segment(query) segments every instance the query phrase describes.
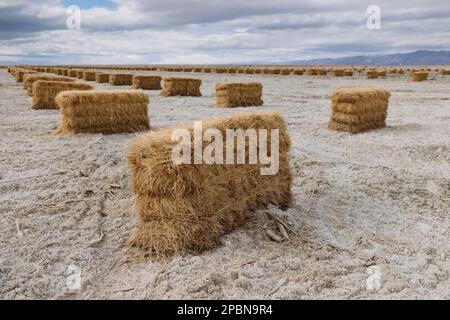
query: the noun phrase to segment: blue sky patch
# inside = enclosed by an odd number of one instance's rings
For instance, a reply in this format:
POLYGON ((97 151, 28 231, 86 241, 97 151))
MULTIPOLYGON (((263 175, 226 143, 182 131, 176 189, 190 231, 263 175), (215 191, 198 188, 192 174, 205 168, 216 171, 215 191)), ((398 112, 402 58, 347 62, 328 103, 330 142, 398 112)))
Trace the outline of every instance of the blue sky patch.
POLYGON ((115 9, 117 4, 112 1, 106 0, 90 0, 92 1, 86 0, 62 0, 61 3, 65 6, 76 5, 80 7, 82 9, 88 9, 96 7, 98 8, 115 9))

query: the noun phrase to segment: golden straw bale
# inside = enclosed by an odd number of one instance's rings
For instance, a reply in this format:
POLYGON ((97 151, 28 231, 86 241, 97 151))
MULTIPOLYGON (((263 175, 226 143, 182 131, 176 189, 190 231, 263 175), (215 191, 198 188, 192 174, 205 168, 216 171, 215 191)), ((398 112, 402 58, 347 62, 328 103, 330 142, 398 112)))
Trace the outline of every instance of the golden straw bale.
POLYGON ((109 83, 110 75, 111 74, 105 73, 96 73, 96 77, 95 75, 96 81, 98 83, 109 83))
POLYGON ((203 73, 211 73, 212 71, 212 69, 208 67, 204 68, 202 70, 203 73))
POLYGON ((333 75, 336 77, 340 77, 344 76, 345 72, 345 70, 343 69, 333 69, 333 75))
MULTIPOLYGON (((136 197, 135 205, 139 218, 139 226, 130 239, 130 244, 141 248, 159 257, 171 256, 188 250, 198 252, 213 248, 219 244, 221 236, 242 225, 254 210, 264 208, 271 204, 284 208, 292 204, 292 195, 291 191, 292 177, 288 154, 290 147, 290 139, 284 119, 278 113, 253 113, 212 119, 202 122, 201 134, 210 129, 215 129, 223 135, 223 147, 226 149, 226 129, 246 131, 253 128, 258 134, 254 138, 264 139, 259 129, 265 129, 268 133, 266 143, 271 146, 273 130, 279 130, 278 142, 279 146, 279 171, 274 175, 262 175, 260 170, 263 166, 259 160, 254 164, 248 164, 249 155, 244 155, 246 164, 207 164, 202 161, 198 164, 175 164, 172 160, 172 153, 178 142, 172 139, 172 133, 180 127, 164 129, 146 134, 137 139, 130 148, 128 158, 133 173, 132 184, 136 197)), ((191 134, 191 142, 195 141, 193 125, 181 127, 191 134)), ((242 153, 234 142, 231 150, 227 152, 235 156, 242 153)), ((257 143, 244 138, 245 152, 257 143)), ((204 148, 210 145, 208 140, 199 143, 204 148)))
POLYGON ((74 82, 75 80, 69 77, 59 76, 51 74, 47 74, 43 73, 41 74, 26 74, 24 77, 24 88, 27 92, 28 95, 32 96, 33 94, 33 85, 36 81, 41 80, 53 81, 70 82, 74 82))
POLYGON ((254 106, 259 106, 263 105, 262 96, 262 91, 263 87, 261 83, 257 82, 252 82, 248 83, 220 83, 216 84, 216 107, 219 108, 241 107, 254 106))
POLYGON ((162 96, 201 96, 200 87, 202 82, 200 79, 190 78, 184 78, 168 77, 163 79, 163 89, 161 93, 162 96))
POLYGON ((30 74, 39 74, 38 72, 26 69, 17 69, 15 72, 15 78, 16 82, 20 83, 23 82, 24 78, 25 75, 30 74))
POLYGON ((84 73, 84 71, 82 70, 77 70, 77 78, 79 79, 83 79, 84 73))
POLYGON ((248 74, 254 74, 254 68, 248 67, 250 68, 245 68, 245 73, 248 74))
POLYGON ((67 77, 68 75, 69 77, 69 73, 70 69, 68 69, 64 68, 63 70, 62 68, 62 75, 67 77))
POLYGON ((109 79, 109 84, 112 85, 119 85, 117 86, 124 85, 132 85, 133 83, 133 74, 110 74, 109 79))
POLYGON ((443 69, 440 71, 442 75, 450 75, 450 69, 443 69))
POLYGON ((281 69, 280 70, 280 75, 290 75, 292 71, 292 69, 288 68, 283 68, 281 69))
POLYGON ((318 75, 318 70, 314 68, 311 68, 307 70, 307 75, 318 75))
POLYGON ((96 72, 90 71, 83 71, 83 80, 88 81, 96 81, 96 72))
POLYGON ((335 91, 332 96, 332 109, 331 118, 328 127, 334 130, 345 131, 352 133, 357 133, 386 126, 386 120, 390 93, 383 89, 370 87, 368 88, 342 88, 335 91))
POLYGON ((345 70, 344 72, 344 76, 353 76, 353 70, 345 70))
POLYGON ((419 82, 427 80, 428 76, 428 72, 413 72, 411 76, 411 80, 414 82, 419 82))
POLYGON ((317 69, 317 75, 326 75, 328 74, 328 70, 324 69, 317 69))
POLYGON ((133 81, 132 81, 134 90, 135 89, 152 90, 160 90, 161 88, 161 83, 162 77, 157 75, 134 75, 133 77, 133 81))
POLYGON ((374 70, 371 70, 367 71, 367 79, 375 79, 379 77, 379 75, 378 71, 374 70))
POLYGON ((33 93, 32 105, 32 109, 58 109, 58 106, 55 101, 56 96, 61 92, 65 91, 76 90, 92 90, 93 86, 89 84, 83 83, 79 83, 57 80, 39 80, 35 82, 32 87, 33 93))
POLYGON ((294 75, 303 75, 304 73, 304 69, 295 69, 293 72, 294 75))
POLYGON ((101 133, 105 134, 138 132, 148 130, 149 124, 148 110, 149 98, 147 94, 141 90, 94 90, 90 91, 65 91, 58 94, 55 100, 60 109, 62 116, 62 121, 60 126, 55 132, 55 134, 79 133, 101 133))

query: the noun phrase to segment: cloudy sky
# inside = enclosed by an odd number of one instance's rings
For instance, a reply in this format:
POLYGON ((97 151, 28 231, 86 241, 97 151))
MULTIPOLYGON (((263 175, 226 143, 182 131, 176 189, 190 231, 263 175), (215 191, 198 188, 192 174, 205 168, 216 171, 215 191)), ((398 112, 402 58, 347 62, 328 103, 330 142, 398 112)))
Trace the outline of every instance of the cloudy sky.
POLYGON ((203 64, 284 62, 320 58, 330 58, 361 54, 377 54, 407 52, 419 49, 450 50, 450 2, 446 0, 358 0, 146 0, 37 0, 0 0, 0 64, 151 64, 203 64), (371 30, 367 28, 367 8, 371 5, 377 5, 381 10, 381 30, 371 30), (67 10, 72 4, 80 7, 80 29, 69 29, 67 25, 77 26, 74 11, 67 10))

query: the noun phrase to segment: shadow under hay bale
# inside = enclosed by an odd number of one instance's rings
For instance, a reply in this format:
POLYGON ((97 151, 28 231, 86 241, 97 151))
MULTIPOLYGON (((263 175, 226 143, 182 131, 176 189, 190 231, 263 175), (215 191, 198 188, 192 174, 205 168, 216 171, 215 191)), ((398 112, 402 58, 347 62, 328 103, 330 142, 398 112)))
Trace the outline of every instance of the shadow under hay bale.
POLYGON ((24 76, 24 88, 27 92, 28 95, 32 96, 33 94, 33 85, 36 81, 43 80, 51 81, 68 82, 73 82, 76 80, 71 78, 62 76, 58 76, 50 74, 28 74, 24 76))
POLYGON ((59 109, 59 108, 55 101, 56 96, 61 92, 65 91, 76 90, 92 90, 93 86, 84 83, 80 83, 49 80, 38 80, 33 84, 32 91, 33 89, 32 109, 36 110, 41 109, 59 109))
MULTIPOLYGON (((291 190, 292 176, 289 165, 288 152, 290 148, 290 140, 284 119, 277 113, 261 113, 259 114, 246 114, 214 119, 203 122, 202 132, 208 129, 217 129, 225 138, 227 129, 242 130, 255 129, 260 139, 271 145, 273 141, 271 136, 273 128, 279 131, 279 171, 274 175, 261 175, 260 170, 263 166, 259 160, 254 164, 248 164, 248 153, 246 164, 174 164, 171 157, 174 147, 179 143, 171 138, 173 131, 180 128, 169 128, 143 135, 130 148, 128 157, 133 173, 133 188, 136 195, 136 206, 141 224, 129 240, 131 244, 142 248, 158 256, 170 256, 188 250, 198 252, 217 246, 221 236, 242 224, 252 211, 273 204, 280 207, 288 207, 292 202, 291 190), (261 137, 259 129, 265 129, 270 133, 267 137, 261 137)), ((193 126, 183 126, 189 133, 193 142, 193 126)), ((231 154, 237 155, 237 148, 233 144, 231 154)), ((247 151, 249 149, 249 139, 244 139, 247 151)), ((203 142, 204 149, 210 142, 203 142)), ((223 146, 227 145, 224 137, 223 146)))
POLYGON ((134 75, 133 77, 132 84, 134 89, 153 90, 159 90, 162 88, 161 85, 162 77, 157 75, 134 75))
POLYGON ((109 83, 110 75, 106 73, 96 73, 96 82, 99 83, 109 83))
POLYGON ((149 97, 143 90, 123 90, 117 91, 109 90, 101 91, 67 91, 59 93, 55 100, 60 109, 62 116, 62 121, 60 126, 54 134, 82 133, 101 133, 106 134, 139 132, 148 130, 150 122, 148 115, 148 111, 149 97))
POLYGON ((332 96, 332 110, 331 119, 328 126, 330 129, 355 133, 378 128, 385 127, 390 93, 384 89, 374 88, 342 88, 335 91, 332 96))
POLYGON ((202 82, 200 79, 190 78, 184 78, 168 77, 163 79, 163 88, 161 94, 163 96, 201 96, 200 86, 202 82))
POLYGON ((132 85, 133 81, 133 74, 110 74, 109 77, 109 84, 114 86, 131 85, 132 85))
POLYGON ((216 107, 219 108, 245 107, 252 106, 259 106, 263 105, 262 96, 262 91, 263 87, 261 83, 257 82, 253 82, 249 83, 220 83, 216 84, 216 107))

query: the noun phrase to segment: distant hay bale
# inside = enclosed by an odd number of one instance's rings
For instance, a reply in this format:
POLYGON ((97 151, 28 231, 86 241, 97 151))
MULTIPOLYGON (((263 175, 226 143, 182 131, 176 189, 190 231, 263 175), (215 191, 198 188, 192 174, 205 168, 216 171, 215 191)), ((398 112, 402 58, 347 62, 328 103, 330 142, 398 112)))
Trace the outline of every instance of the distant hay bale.
POLYGON ((280 75, 290 75, 292 71, 292 69, 288 68, 283 68, 281 69, 280 70, 280 75))
POLYGON ((162 96, 201 96, 200 86, 202 81, 200 79, 190 78, 184 78, 168 77, 163 79, 163 89, 161 93, 162 96))
POLYGON ((312 76, 318 75, 318 70, 314 68, 311 68, 307 70, 307 75, 314 75, 312 76))
MULTIPOLYGON (((83 83, 79 83, 56 80, 51 80, 38 80, 34 83, 32 87, 33 93, 32 105, 32 109, 58 109, 58 106, 55 101, 56 96, 61 92, 65 91, 76 90, 92 90, 93 86, 89 84, 83 83)), ((54 79, 58 79, 56 76, 54 79)))
MULTIPOLYGON (((263 137, 258 129, 266 129, 269 133, 266 140, 269 146, 273 129, 279 129, 279 171, 274 175, 261 175, 260 170, 263 166, 259 160, 254 164, 249 164, 248 155, 245 164, 185 164, 177 165, 172 160, 171 155, 178 142, 172 139, 172 133, 180 127, 170 128, 148 133, 137 139, 129 149, 128 160, 133 173, 132 184, 136 196, 135 207, 139 216, 139 226, 130 239, 131 244, 159 257, 167 257, 187 251, 201 252, 213 248, 218 245, 222 236, 244 223, 254 210, 265 208, 270 204, 283 208, 292 205, 292 175, 289 163, 290 140, 285 121, 278 113, 257 113, 230 116, 203 121, 202 130, 215 129, 222 134, 224 149, 226 145, 226 129, 242 130, 255 129, 259 138, 263 137)), ((191 133, 192 141, 194 128, 190 125, 181 127, 191 133)), ((236 155, 240 153, 235 143, 229 153, 236 155)), ((245 150, 250 150, 249 145, 255 145, 245 138, 245 150)), ((210 142, 202 142, 204 149, 210 142)))
POLYGON ((317 69, 317 75, 326 75, 328 74, 328 70, 324 69, 317 69))
POLYGON ((58 94, 55 100, 60 109, 62 116, 62 121, 60 126, 55 132, 55 134, 81 133, 101 133, 106 134, 138 132, 148 130, 149 126, 148 108, 149 98, 147 94, 141 90, 94 90, 90 91, 65 91, 58 94))
POLYGON ((243 107, 254 106, 259 106, 263 105, 262 96, 262 84, 258 82, 252 82, 248 83, 220 83, 216 84, 216 107, 219 108, 243 107))
POLYGON ((281 73, 281 69, 277 68, 272 68, 271 70, 271 74, 280 74, 281 73))
POLYGON ((134 75, 132 81, 133 87, 134 89, 153 90, 159 90, 161 89, 161 85, 162 77, 157 75, 134 75))
POLYGON ((367 79, 375 79, 379 77, 379 75, 378 71, 374 70, 371 70, 367 71, 367 79))
POLYGON ((82 70, 77 70, 77 78, 79 79, 83 79, 84 73, 84 71, 82 70))
POLYGON ((208 67, 207 68, 203 68, 202 71, 204 73, 211 73, 212 71, 212 69, 208 67))
POLYGON ((112 85, 116 86, 127 85, 132 85, 133 83, 133 74, 110 74, 109 79, 109 84, 112 85))
POLYGON ((263 69, 261 68, 255 68, 254 70, 254 74, 262 74, 263 73, 263 69))
POLYGON ((69 77, 69 73, 70 69, 64 69, 66 68, 62 69, 62 75, 67 77, 68 75, 69 77))
POLYGON ((201 67, 195 67, 193 70, 193 72, 199 73, 202 72, 203 68, 201 67))
POLYGON ((83 71, 83 80, 88 81, 96 81, 96 72, 90 71, 83 71))
POLYGON ((428 79, 428 72, 413 72, 411 76, 411 80, 414 82, 418 82, 425 81, 428 79))
POLYGON ((450 69, 442 69, 440 72, 442 73, 440 74, 444 76, 445 75, 450 75, 450 69))
POLYGON ((246 73, 244 74, 254 74, 254 68, 252 68, 248 67, 250 68, 245 68, 244 72, 246 73))
POLYGON ((264 68, 260 71, 264 74, 271 74, 272 73, 272 69, 270 68, 264 68))
POLYGON ((69 69, 68 76, 73 78, 77 78, 77 70, 73 69, 71 69, 70 71, 69 69))
POLYGON ((390 93, 383 89, 369 87, 371 88, 342 88, 335 91, 332 96, 332 110, 331 119, 328 126, 330 129, 355 133, 378 128, 385 127, 390 93))
POLYGON ((354 74, 353 70, 345 70, 344 72, 344 76, 353 76, 353 72, 354 74))
POLYGON ((38 74, 40 73, 35 71, 24 69, 17 69, 14 74, 16 82, 21 83, 23 82, 24 78, 25 75, 30 74, 38 74))
POLYGON ((105 73, 96 73, 95 78, 96 82, 99 83, 109 83, 110 75, 111 74, 105 73))
POLYGON ((294 75, 302 75, 304 74, 304 70, 302 69, 295 69, 293 72, 294 75))
POLYGON ((343 77, 345 73, 345 70, 343 69, 333 69, 333 75, 336 77, 343 77))
POLYGON ((61 68, 56 68, 56 70, 55 70, 57 75, 63 75, 63 69, 61 68))
POLYGON ((53 81, 68 82, 74 82, 75 80, 69 77, 59 76, 54 75, 50 74, 28 74, 24 76, 24 88, 27 92, 28 95, 32 96, 33 94, 33 85, 36 81, 41 80, 53 81))

